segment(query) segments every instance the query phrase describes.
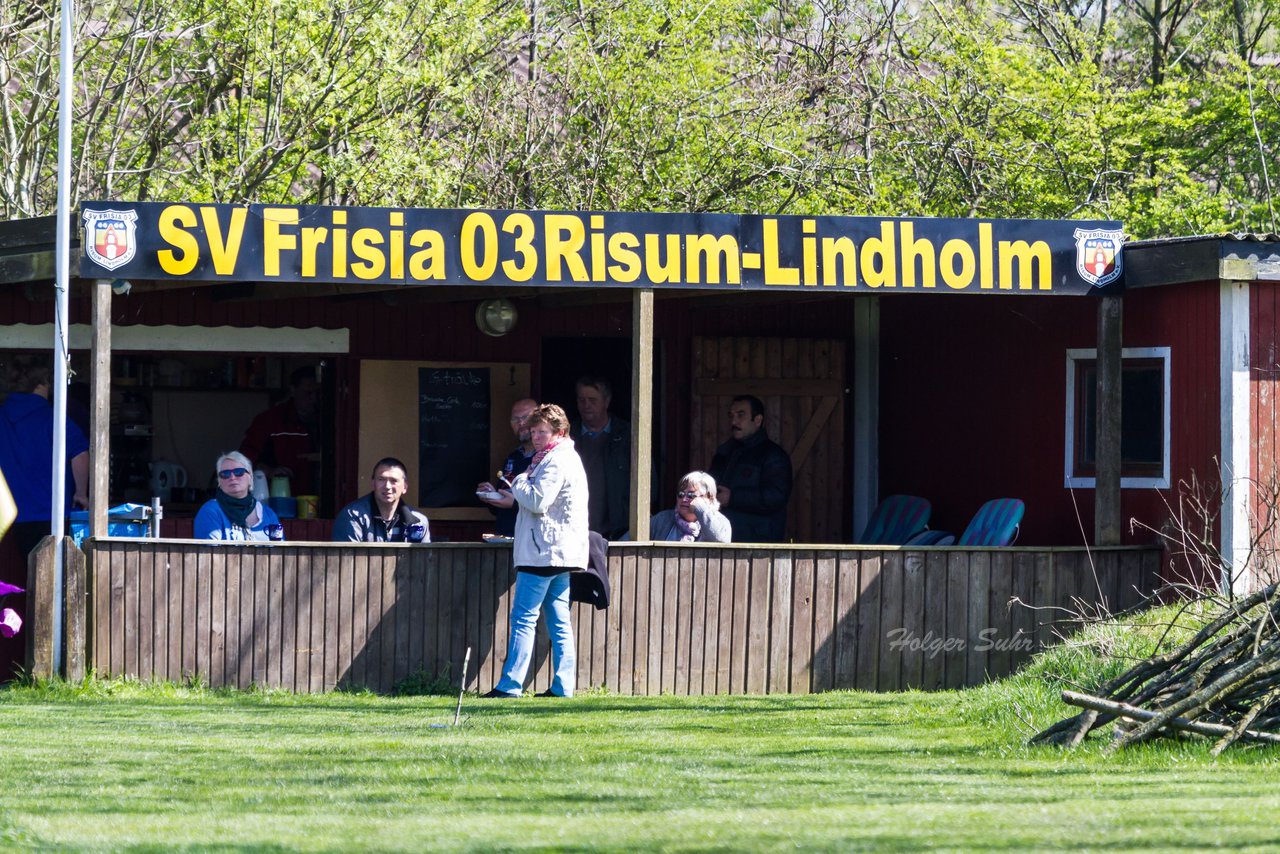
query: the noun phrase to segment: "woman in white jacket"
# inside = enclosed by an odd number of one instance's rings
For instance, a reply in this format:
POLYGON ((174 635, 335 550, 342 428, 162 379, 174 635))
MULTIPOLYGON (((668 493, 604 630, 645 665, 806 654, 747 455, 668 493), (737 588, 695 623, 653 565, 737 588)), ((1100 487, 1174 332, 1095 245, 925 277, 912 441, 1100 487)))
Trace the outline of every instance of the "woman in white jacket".
POLYGON ((510 488, 518 507, 512 554, 517 571, 510 621, 510 639, 502 678, 487 698, 520 697, 531 659, 538 615, 545 604, 554 660, 554 679, 545 696, 572 697, 575 686, 576 662, 569 600, 569 571, 586 567, 588 559, 588 489, 585 471, 568 433, 569 421, 562 407, 550 404, 537 407, 527 420, 535 453, 527 470, 516 477, 510 488))

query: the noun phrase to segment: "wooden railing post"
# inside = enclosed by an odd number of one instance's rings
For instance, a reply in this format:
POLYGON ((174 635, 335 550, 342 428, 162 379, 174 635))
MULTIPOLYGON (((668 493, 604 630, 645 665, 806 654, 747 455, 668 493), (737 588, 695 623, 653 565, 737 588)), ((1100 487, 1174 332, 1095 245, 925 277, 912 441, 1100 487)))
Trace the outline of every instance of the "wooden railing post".
MULTIPOLYGON (((44 537, 29 555, 27 589, 28 612, 25 624, 28 672, 32 678, 49 679, 63 674, 62 663, 54 660, 54 574, 56 570, 56 540, 51 536, 44 537)), ((64 596, 64 616, 66 679, 81 681, 85 675, 86 557, 69 537, 64 539, 66 550, 64 596)))
POLYGON ((27 633, 27 664, 29 676, 38 679, 51 679, 55 672, 53 656, 54 599, 53 601, 56 540, 51 536, 45 536, 28 556, 28 569, 27 592, 28 612, 24 629, 27 633))

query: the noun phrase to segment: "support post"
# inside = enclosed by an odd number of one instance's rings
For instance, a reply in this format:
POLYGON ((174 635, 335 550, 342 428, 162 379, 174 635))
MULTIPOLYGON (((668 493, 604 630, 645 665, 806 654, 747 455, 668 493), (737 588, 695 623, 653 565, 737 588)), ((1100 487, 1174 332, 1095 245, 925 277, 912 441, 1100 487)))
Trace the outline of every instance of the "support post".
POLYGON ((878 468, 879 449, 878 444, 880 357, 880 297, 855 296, 854 318, 853 411, 853 446, 852 461, 853 517, 852 537, 858 537, 864 529, 879 499, 878 468))
POLYGON ((32 678, 49 680, 57 675, 55 633, 61 630, 56 616, 58 612, 55 586, 55 579, 58 568, 56 560, 60 542, 52 536, 45 536, 28 555, 27 596, 27 614, 24 629, 27 633, 26 644, 28 672, 32 678))
POLYGON ((653 368, 654 294, 652 289, 634 289, 632 311, 633 318, 631 483, 628 520, 631 540, 647 540, 649 531, 652 460, 652 420, 653 368))
POLYGON ((1220 477, 1222 486, 1221 537, 1220 553, 1223 565, 1220 589, 1226 595, 1240 596, 1249 593, 1253 586, 1248 560, 1250 553, 1250 508, 1252 475, 1251 453, 1252 435, 1250 412, 1250 282, 1222 278, 1220 282, 1220 477))
POLYGON ((110 435, 111 329, 111 306, 112 296, 111 283, 107 280, 96 280, 93 287, 92 308, 91 378, 90 445, 90 517, 89 536, 96 538, 106 537, 108 529, 110 435))
POLYGON ((1121 493, 1122 359, 1122 333, 1123 305, 1121 296, 1102 296, 1098 304, 1096 414, 1095 546, 1120 545, 1122 528, 1121 493))

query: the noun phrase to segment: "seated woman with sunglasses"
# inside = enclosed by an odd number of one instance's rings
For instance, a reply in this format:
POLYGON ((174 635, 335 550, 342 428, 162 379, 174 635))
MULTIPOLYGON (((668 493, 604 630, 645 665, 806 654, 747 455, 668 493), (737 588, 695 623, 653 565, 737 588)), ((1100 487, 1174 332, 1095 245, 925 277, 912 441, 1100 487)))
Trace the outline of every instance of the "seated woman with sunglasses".
POLYGON ((720 542, 731 542, 732 526, 728 519, 720 513, 715 480, 707 472, 695 471, 685 475, 680 481, 675 509, 662 511, 652 517, 650 528, 650 539, 654 541, 720 542))
POLYGON ((235 451, 225 453, 218 458, 215 468, 218 488, 215 498, 205 503, 198 512, 194 521, 194 538, 228 541, 267 541, 271 539, 269 531, 274 530, 282 538, 279 519, 271 508, 256 500, 252 495, 253 477, 252 463, 242 454, 235 451))

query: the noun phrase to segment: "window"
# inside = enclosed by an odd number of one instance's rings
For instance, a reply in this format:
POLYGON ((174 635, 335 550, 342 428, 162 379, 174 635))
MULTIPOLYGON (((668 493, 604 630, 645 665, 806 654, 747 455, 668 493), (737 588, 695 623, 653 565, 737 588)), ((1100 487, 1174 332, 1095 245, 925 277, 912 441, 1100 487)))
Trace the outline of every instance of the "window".
MULTIPOLYGON (((1169 347, 1155 348, 1125 348, 1122 352, 1122 403, 1121 424, 1122 488, 1169 488, 1170 404, 1169 347)), ((1096 397, 1097 353, 1095 349, 1070 349, 1067 354, 1065 486, 1094 488, 1096 473, 1096 397)))

